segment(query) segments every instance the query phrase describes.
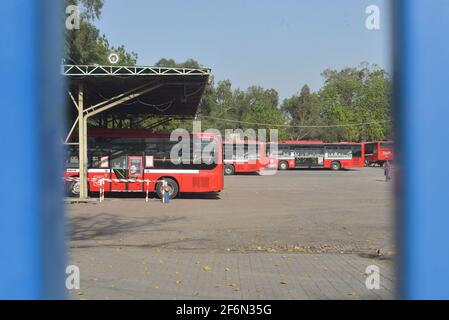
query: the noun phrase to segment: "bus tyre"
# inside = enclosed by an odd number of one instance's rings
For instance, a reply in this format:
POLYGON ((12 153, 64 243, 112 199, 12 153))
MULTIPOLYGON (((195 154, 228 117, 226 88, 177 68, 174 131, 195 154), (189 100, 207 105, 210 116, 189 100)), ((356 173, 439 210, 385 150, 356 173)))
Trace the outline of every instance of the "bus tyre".
POLYGON ((234 175, 235 171, 235 169, 233 165, 225 165, 224 170, 225 175, 234 175))
POLYGON ((288 168, 288 163, 285 161, 281 161, 279 164, 279 169, 284 171, 285 170, 289 169, 288 168))
MULTIPOLYGON (((170 178, 164 178, 161 180, 165 180, 167 182, 169 193, 169 198, 172 199, 176 198, 177 194, 178 196, 179 189, 178 185, 176 181, 170 178)), ((158 182, 156 186, 156 191, 157 195, 161 200, 163 197, 163 193, 162 188, 163 190, 163 184, 162 182, 158 182)))
POLYGON ((340 162, 336 161, 335 161, 331 163, 330 168, 331 170, 336 171, 340 170, 341 169, 341 165, 340 162))
POLYGON ((80 193, 80 185, 79 181, 72 181, 67 184, 67 194, 70 196, 75 197, 79 197, 80 193))

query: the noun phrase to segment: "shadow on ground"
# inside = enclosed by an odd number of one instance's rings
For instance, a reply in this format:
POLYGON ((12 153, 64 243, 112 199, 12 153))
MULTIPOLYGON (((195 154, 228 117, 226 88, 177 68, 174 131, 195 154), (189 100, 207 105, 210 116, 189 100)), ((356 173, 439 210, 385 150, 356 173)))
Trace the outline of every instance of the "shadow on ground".
MULTIPOLYGON (((208 193, 180 193, 176 199, 190 199, 195 200, 193 199, 204 200, 220 200, 220 193, 216 192, 212 192, 208 193)), ((105 198, 110 199, 145 199, 146 195, 144 192, 105 192, 105 198)), ((153 201, 161 201, 154 192, 149 194, 149 199, 153 201)), ((93 192, 89 193, 89 197, 95 199, 99 199, 99 192, 93 192)), ((75 197, 68 197, 69 200, 74 199, 78 199, 75 197)))
POLYGON ((98 240, 100 238, 112 239, 116 235, 130 233, 143 230, 147 231, 148 227, 151 229, 157 229, 157 231, 163 231, 162 227, 169 223, 184 220, 186 217, 171 217, 167 216, 159 217, 153 217, 137 218, 135 217, 131 220, 120 216, 102 213, 92 216, 79 216, 71 218, 69 222, 69 227, 72 241, 98 240))

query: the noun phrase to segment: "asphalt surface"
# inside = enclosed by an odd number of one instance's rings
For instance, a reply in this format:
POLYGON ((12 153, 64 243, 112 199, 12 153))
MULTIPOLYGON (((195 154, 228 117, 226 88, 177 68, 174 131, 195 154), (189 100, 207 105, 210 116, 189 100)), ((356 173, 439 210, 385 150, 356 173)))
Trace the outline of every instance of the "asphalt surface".
POLYGON ((381 168, 363 168, 358 170, 336 172, 316 170, 304 170, 281 172, 274 176, 242 175, 225 177, 225 191, 217 195, 185 195, 165 205, 155 198, 146 203, 143 194, 109 197, 102 203, 77 203, 68 205, 69 218, 71 262, 81 268, 81 289, 69 293, 76 299, 277 299, 383 299, 394 297, 394 244, 392 183, 386 183, 381 168), (373 264, 379 266, 382 273, 382 289, 374 292, 366 290, 364 283, 366 266, 373 264))
POLYGON ((130 198, 106 198, 104 203, 73 204, 69 206, 72 246, 95 246, 98 240, 106 246, 142 246, 175 249, 249 251, 276 250, 344 252, 350 251, 370 253, 377 250, 386 253, 394 250, 393 239, 393 208, 392 183, 384 182, 382 169, 376 168, 363 168, 359 170, 334 172, 317 170, 280 172, 274 176, 241 175, 225 177, 225 190, 217 196, 209 195, 186 195, 166 205, 161 204, 158 199, 152 198, 148 204, 144 200, 144 195, 134 195, 130 198))

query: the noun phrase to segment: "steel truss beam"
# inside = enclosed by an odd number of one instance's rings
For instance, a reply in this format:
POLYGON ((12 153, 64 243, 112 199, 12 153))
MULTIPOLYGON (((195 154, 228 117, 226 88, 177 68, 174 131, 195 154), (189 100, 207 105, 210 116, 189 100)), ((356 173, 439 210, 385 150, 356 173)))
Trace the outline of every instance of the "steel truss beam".
POLYGON ((66 76, 138 76, 175 76, 186 75, 211 76, 211 69, 176 68, 152 67, 105 66, 85 65, 62 65, 61 68, 62 74, 66 76))

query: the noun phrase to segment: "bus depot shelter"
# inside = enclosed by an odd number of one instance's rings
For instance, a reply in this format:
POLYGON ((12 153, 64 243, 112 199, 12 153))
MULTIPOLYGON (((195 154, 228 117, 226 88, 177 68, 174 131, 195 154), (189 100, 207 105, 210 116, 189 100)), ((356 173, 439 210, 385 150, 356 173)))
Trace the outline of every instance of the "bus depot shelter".
POLYGON ((67 91, 69 98, 68 102, 74 106, 68 109, 67 116, 68 120, 67 133, 63 141, 67 145, 79 145, 79 162, 80 198, 86 198, 88 194, 87 181, 88 158, 87 153, 88 149, 87 136, 88 126, 95 118, 95 124, 99 127, 105 127, 109 123, 115 128, 133 128, 141 122, 155 116, 169 116, 164 119, 155 122, 152 127, 156 126, 171 120, 170 116, 193 117, 196 113, 202 96, 211 74, 210 69, 168 68, 160 67, 137 67, 86 65, 62 65, 62 72, 67 80, 67 91))

